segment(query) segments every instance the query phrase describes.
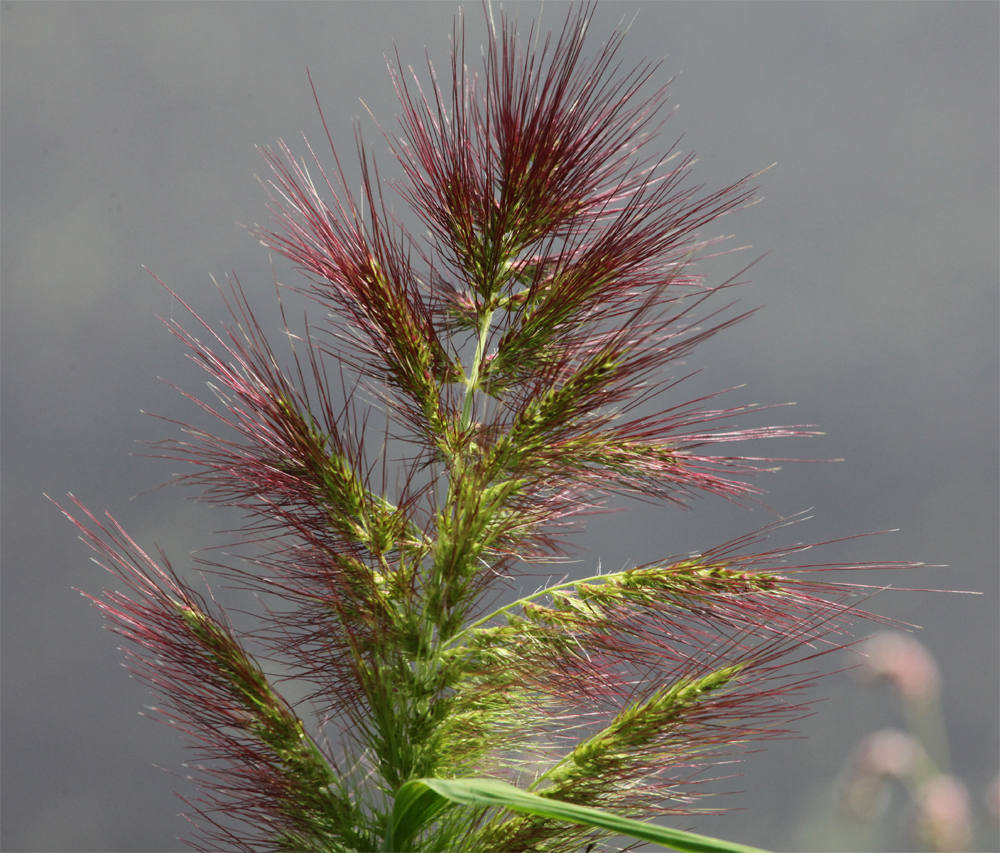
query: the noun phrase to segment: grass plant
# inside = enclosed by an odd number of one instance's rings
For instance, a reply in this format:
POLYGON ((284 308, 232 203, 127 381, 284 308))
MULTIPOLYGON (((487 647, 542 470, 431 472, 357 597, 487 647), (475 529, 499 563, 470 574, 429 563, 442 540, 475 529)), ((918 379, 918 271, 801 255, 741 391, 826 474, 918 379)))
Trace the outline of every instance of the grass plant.
POLYGON ((798 563, 807 546, 764 547, 767 529, 705 551, 517 593, 516 578, 572 555, 567 533, 620 496, 679 506, 697 492, 748 501, 760 492, 750 477, 776 460, 714 454, 716 444, 813 434, 805 426, 732 427, 750 407, 716 408, 714 398, 686 400, 670 370, 697 345, 747 316, 703 308, 733 281, 709 286, 694 268, 712 242, 698 237, 706 225, 753 202, 753 175, 714 191, 690 183, 693 156, 657 148, 667 94, 654 63, 621 72, 616 32, 586 61, 583 40, 594 10, 587 2, 570 12, 558 37, 488 11, 489 40, 473 73, 461 19, 455 25, 450 72, 417 82, 389 63, 402 109, 398 134, 383 131, 404 175, 394 188, 421 223, 414 235, 392 216, 375 164, 357 136, 363 186, 353 194, 335 153, 328 169, 307 145, 308 164, 284 145, 266 151, 273 222, 255 236, 304 272, 301 292, 318 307, 320 322, 280 337, 294 343, 288 360, 277 354, 234 277, 224 295, 233 321, 217 331, 194 315, 195 333, 172 321, 170 328, 210 376, 215 401, 195 401, 220 421, 217 435, 193 427, 155 452, 187 463, 202 500, 244 512, 243 559, 230 565, 203 559, 201 568, 260 596, 256 628, 238 631, 218 604, 143 550, 109 517, 98 519, 79 504, 70 513, 124 589, 93 599, 129 644, 132 667, 160 696, 162 717, 192 738, 203 796, 194 803, 197 849, 315 851, 592 851, 625 834, 681 850, 750 850, 663 825, 697 815, 707 768, 758 741, 779 737, 808 710, 808 691, 823 670, 819 659, 848 642, 867 588, 824 579, 822 572, 864 567, 798 563), (311 686, 303 702, 285 701, 270 666, 311 686))

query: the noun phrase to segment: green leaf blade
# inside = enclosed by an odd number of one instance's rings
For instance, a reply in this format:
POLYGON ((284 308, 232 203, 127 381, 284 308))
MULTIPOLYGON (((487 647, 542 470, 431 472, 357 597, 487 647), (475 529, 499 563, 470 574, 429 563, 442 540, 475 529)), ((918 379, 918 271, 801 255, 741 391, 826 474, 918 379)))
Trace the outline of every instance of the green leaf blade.
MULTIPOLYGON (((479 808, 499 808, 572 823, 586 825, 658 844, 683 853, 766 853, 760 849, 624 817, 597 809, 551 799, 524 791, 503 781, 488 778, 436 779, 424 778, 409 781, 400 789, 390 822, 392 828, 386 838, 386 845, 403 840, 411 841, 419 831, 412 822, 416 819, 425 823, 448 802, 479 808)), ((383 846, 383 853, 402 853, 403 847, 383 846)))

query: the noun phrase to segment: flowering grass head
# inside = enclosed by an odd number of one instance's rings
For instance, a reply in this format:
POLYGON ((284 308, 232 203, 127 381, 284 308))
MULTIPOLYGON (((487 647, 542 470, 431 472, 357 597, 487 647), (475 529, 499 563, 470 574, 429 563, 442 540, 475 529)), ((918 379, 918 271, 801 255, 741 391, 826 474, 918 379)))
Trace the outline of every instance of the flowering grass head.
POLYGON ((169 324, 210 376, 216 403, 197 402, 221 422, 218 435, 192 428, 157 451, 193 466, 183 480, 200 487, 202 500, 245 512, 242 563, 202 565, 265 599, 256 629, 243 634, 168 567, 146 556, 112 520, 101 522, 82 509, 84 535, 130 589, 98 601, 112 627, 133 643, 136 671, 164 697, 163 715, 189 733, 202 760, 201 849, 590 851, 623 830, 682 849, 748 850, 629 819, 694 814, 706 767, 756 740, 778 737, 804 713, 818 658, 848 641, 860 587, 814 579, 826 566, 788 564, 803 547, 762 549, 757 535, 691 555, 556 584, 497 606, 515 574, 570 553, 565 533, 616 495, 680 505, 699 492, 745 501, 760 492, 749 477, 775 460, 712 454, 714 444, 812 434, 805 426, 732 428, 744 408, 711 408, 713 399, 677 400, 678 382, 665 373, 698 344, 747 316, 703 311, 704 302, 732 283, 710 286, 694 271, 694 258, 709 246, 700 229, 753 201, 752 175, 714 192, 689 182, 693 157, 658 148, 667 87, 646 91, 659 68, 648 63, 622 75, 615 58, 622 36, 615 33, 588 63, 582 49, 593 5, 571 11, 558 38, 523 32, 505 14, 491 31, 478 73, 467 66, 463 21, 456 24, 447 92, 429 62, 425 86, 389 66, 402 109, 399 135, 384 132, 404 175, 395 187, 422 225, 417 238, 390 214, 377 170, 360 143, 361 198, 353 196, 335 153, 333 169, 296 159, 287 145, 266 151, 273 222, 255 235, 306 273, 300 291, 320 307, 321 322, 293 335, 294 356, 283 366, 234 278, 226 297, 234 322, 218 332, 200 320, 198 335, 169 324), (300 704, 283 700, 269 665, 310 685, 300 704))

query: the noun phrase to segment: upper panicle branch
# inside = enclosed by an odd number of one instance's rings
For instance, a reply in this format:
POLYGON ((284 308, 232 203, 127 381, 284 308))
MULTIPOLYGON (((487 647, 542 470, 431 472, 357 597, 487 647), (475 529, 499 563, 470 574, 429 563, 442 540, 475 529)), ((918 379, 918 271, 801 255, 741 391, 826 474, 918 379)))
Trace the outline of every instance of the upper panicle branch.
POLYGON ((336 203, 336 210, 328 207, 304 165, 297 163, 288 148, 281 142, 284 161, 269 150, 262 152, 275 174, 272 214, 281 231, 257 230, 260 241, 299 264, 314 280, 307 293, 332 312, 330 318, 345 324, 352 347, 345 352, 338 348, 336 354, 354 364, 362 373, 386 383, 410 401, 411 419, 432 448, 448 434, 450 419, 442 406, 442 386, 460 378, 436 331, 433 317, 422 295, 404 243, 395 236, 386 219, 379 192, 373 186, 359 136, 359 153, 362 159, 364 191, 369 217, 368 225, 339 173, 339 196, 317 160, 316 165, 336 203))
MULTIPOLYGON (((490 33, 481 79, 466 68, 464 21, 456 25, 452 56, 452 93, 447 102, 428 61, 435 87, 430 101, 417 82, 416 98, 398 71, 391 69, 403 110, 400 120, 406 137, 394 146, 410 183, 400 190, 437 236, 438 245, 486 306, 497 297, 512 262, 533 245, 585 229, 612 214, 648 181, 651 161, 638 161, 637 154, 655 137, 657 116, 666 96, 666 85, 643 99, 637 95, 657 68, 646 63, 621 78, 612 62, 623 35, 615 33, 595 60, 586 65, 581 59, 584 37, 593 8, 585 3, 569 14, 554 48, 548 35, 540 52, 522 51, 516 25, 501 10, 501 33, 490 33)), ((526 41, 537 40, 533 25, 526 41)))
POLYGON ((193 315, 213 337, 221 356, 176 323, 169 324, 174 334, 192 349, 193 358, 220 384, 214 388, 222 406, 217 409, 195 400, 199 406, 217 418, 242 440, 218 437, 187 427, 191 442, 165 441, 159 455, 194 463, 200 471, 179 479, 206 487, 203 497, 210 502, 241 508, 262 519, 276 521, 280 531, 294 530, 324 551, 348 561, 362 549, 377 554, 405 545, 420 548, 422 537, 405 516, 370 489, 365 477, 366 460, 361 441, 362 426, 352 420, 352 394, 339 406, 333 402, 329 378, 313 343, 307 340, 307 358, 314 395, 310 395, 301 362, 296 354, 294 377, 284 372, 236 283, 232 285, 230 310, 236 324, 223 339, 193 315))

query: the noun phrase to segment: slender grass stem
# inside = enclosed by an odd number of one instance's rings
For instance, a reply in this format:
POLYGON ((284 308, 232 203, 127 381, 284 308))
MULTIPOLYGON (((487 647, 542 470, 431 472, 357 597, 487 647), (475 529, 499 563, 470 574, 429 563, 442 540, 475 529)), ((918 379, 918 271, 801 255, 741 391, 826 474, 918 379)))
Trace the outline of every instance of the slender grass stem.
POLYGON ((479 390, 480 377, 485 356, 494 313, 496 309, 485 311, 481 316, 476 350, 471 370, 467 380, 462 412, 461 428, 463 432, 467 432, 471 427, 475 393, 479 390))

